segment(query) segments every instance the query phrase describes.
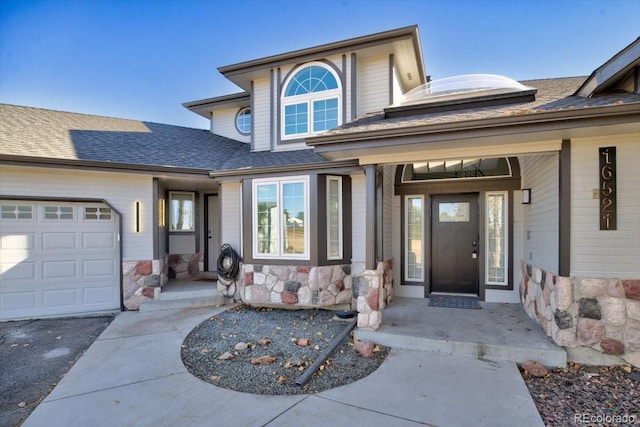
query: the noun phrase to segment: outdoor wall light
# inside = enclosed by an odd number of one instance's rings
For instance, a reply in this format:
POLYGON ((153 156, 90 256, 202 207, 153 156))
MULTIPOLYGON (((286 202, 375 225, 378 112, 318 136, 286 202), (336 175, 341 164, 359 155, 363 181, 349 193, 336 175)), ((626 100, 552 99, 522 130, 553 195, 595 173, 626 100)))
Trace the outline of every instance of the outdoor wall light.
POLYGON ((136 200, 135 205, 135 233, 139 233, 141 229, 141 220, 140 216, 141 202, 136 200))
POLYGON ((531 202, 531 189, 529 188, 525 188, 527 189, 522 189, 522 204, 530 204, 531 202))

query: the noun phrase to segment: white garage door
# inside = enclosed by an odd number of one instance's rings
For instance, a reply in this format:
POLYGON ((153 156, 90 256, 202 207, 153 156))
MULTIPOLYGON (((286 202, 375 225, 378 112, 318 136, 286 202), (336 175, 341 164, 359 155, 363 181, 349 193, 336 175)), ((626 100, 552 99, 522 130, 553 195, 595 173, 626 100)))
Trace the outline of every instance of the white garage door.
POLYGON ((0 320, 66 315, 106 310, 120 309, 120 263, 118 233, 119 227, 119 216, 107 206, 99 203, 46 202, 0 200, 0 320))

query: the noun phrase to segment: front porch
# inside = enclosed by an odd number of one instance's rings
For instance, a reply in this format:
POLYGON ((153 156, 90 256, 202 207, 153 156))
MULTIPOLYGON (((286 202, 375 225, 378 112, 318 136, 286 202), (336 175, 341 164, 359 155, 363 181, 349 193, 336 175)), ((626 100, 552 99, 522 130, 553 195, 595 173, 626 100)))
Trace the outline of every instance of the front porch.
POLYGON ((494 303, 481 302, 482 309, 463 309, 432 307, 428 305, 428 299, 396 297, 382 312, 382 324, 378 330, 357 329, 354 336, 359 340, 365 340, 391 347, 434 352, 482 359, 503 360, 521 363, 527 360, 536 360, 546 366, 565 366, 567 359, 565 350, 551 341, 536 323, 530 319, 520 304, 494 303))

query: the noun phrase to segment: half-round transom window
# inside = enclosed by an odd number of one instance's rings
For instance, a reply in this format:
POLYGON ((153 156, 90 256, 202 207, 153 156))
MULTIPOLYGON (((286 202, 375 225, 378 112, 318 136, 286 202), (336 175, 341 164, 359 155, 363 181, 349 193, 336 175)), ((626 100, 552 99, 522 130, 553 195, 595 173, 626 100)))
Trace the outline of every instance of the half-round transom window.
POLYGON ((236 126, 239 132, 246 135, 251 133, 251 109, 248 107, 246 107, 241 109, 238 113, 236 117, 236 126))
POLYGON ((309 66, 296 73, 288 85, 284 96, 292 96, 306 94, 316 92, 325 91, 338 88, 337 80, 329 70, 320 66, 309 66))
POLYGON ((507 177, 511 176, 511 170, 509 162, 506 158, 491 158, 487 159, 473 159, 423 162, 406 164, 403 169, 402 182, 422 181, 452 179, 499 177, 507 177))
POLYGON ((331 69, 323 65, 310 65, 296 72, 289 80, 284 89, 282 97, 282 122, 283 138, 301 137, 317 133, 337 127, 340 123, 340 87, 337 77, 331 69))

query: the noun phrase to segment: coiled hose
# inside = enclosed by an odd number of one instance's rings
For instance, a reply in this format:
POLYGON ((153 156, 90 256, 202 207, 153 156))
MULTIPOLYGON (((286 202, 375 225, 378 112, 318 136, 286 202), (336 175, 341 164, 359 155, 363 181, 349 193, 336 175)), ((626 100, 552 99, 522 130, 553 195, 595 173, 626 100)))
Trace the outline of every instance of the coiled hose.
POLYGON ((237 288, 236 283, 236 277, 239 270, 239 265, 241 261, 241 257, 239 255, 229 244, 226 243, 221 246, 220 254, 217 261, 217 269, 219 282, 226 287, 226 291, 222 295, 228 298, 232 298, 235 296, 237 288), (233 292, 230 291, 232 287, 233 292))

